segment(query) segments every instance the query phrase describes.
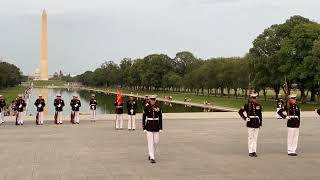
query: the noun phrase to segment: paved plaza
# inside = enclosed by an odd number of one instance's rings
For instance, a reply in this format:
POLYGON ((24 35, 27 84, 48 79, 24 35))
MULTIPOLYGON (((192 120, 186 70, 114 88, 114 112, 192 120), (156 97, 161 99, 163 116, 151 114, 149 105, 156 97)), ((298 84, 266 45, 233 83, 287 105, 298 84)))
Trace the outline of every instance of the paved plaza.
MULTIPOLYGON (((201 117, 201 113, 197 113, 199 119, 188 114, 172 115, 164 115, 169 118, 164 120, 164 131, 161 135, 156 164, 150 164, 147 158, 146 138, 140 127, 134 133, 127 130, 118 131, 114 130, 114 122, 107 118, 93 123, 87 120, 82 120, 79 125, 72 125, 67 122, 60 126, 53 124, 53 121, 48 121, 42 126, 36 126, 33 121, 26 121, 25 125, 17 127, 12 120, 0 127, 0 179, 9 180, 112 180, 151 180, 155 179, 174 180, 180 179, 187 180, 208 180, 241 179, 245 180, 268 179, 312 180, 320 178, 320 118, 310 113, 309 117, 304 117, 300 133, 298 152, 299 157, 289 157, 286 153, 286 125, 285 120, 277 120, 271 117, 265 118, 259 135, 258 150, 259 158, 249 158, 247 152, 247 132, 244 121, 239 118, 236 113, 204 113, 205 118, 201 117)), ((137 124, 141 124, 140 117, 137 124)))

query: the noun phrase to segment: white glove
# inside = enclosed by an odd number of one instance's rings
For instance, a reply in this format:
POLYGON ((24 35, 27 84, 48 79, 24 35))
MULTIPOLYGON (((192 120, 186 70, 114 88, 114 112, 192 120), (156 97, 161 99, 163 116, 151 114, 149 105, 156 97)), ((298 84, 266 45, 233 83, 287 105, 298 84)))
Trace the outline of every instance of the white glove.
POLYGON ((61 107, 61 104, 59 104, 58 107, 61 107))
POLYGON ((78 107, 78 104, 75 104, 75 107, 78 107))
POLYGON ((38 105, 39 109, 42 105, 40 104, 38 105))
POLYGON ((132 115, 134 111, 134 110, 132 108, 130 111, 132 115))
POLYGON ((19 105, 19 108, 22 108, 22 105, 19 105))
POLYGON ((290 120, 291 118, 288 116, 286 116, 286 119, 290 120))
POLYGON ((143 132, 147 132, 147 130, 143 130, 143 132))
POLYGON ((248 123, 250 120, 250 118, 247 117, 246 120, 248 123))
POLYGON ((147 106, 150 104, 146 103, 146 107, 147 106))
POLYGON ((162 133, 162 130, 159 130, 160 133, 162 133))

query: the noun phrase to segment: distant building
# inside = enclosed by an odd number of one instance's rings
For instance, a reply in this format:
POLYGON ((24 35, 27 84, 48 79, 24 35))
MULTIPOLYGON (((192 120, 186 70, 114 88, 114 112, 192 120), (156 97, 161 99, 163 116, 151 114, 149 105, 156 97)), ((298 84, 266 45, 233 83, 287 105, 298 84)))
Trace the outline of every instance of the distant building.
MULTIPOLYGON (((29 75, 28 78, 30 80, 41 80, 41 72, 40 68, 36 68, 33 73, 34 74, 29 75)), ((50 78, 54 77, 52 75, 48 75, 49 79, 50 78)))
POLYGON ((43 80, 47 80, 49 79, 48 72, 48 46, 47 39, 48 41, 47 28, 47 14, 45 10, 43 10, 42 17, 42 31, 41 48, 41 53, 40 70, 40 79, 43 80))
POLYGON ((40 69, 38 68, 37 67, 31 76, 30 74, 28 78, 31 80, 40 80, 40 69))

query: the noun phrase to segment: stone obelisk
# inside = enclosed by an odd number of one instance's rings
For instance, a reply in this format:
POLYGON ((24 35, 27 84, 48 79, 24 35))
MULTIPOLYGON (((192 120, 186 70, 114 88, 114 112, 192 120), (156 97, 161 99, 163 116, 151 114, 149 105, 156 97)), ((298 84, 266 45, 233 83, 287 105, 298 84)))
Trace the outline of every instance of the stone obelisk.
POLYGON ((48 49, 47 40, 48 42, 47 35, 47 15, 46 10, 43 10, 42 17, 42 32, 41 49, 41 57, 40 74, 40 80, 48 80, 48 49))

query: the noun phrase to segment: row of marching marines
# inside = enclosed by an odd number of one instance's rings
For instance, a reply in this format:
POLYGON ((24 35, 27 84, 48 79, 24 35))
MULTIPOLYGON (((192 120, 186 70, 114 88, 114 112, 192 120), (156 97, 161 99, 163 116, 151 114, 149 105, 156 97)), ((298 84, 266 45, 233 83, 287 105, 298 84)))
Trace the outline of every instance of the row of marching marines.
MULTIPOLYGON (((148 158, 151 163, 155 163, 155 150, 159 140, 159 133, 162 132, 162 113, 161 109, 156 102, 156 96, 152 95, 148 99, 147 95, 142 102, 142 106, 144 107, 142 124, 143 130, 147 135, 149 156, 148 158)), ((287 151, 289 156, 297 156, 296 152, 298 145, 299 131, 301 118, 300 113, 300 108, 296 101, 296 95, 289 95, 289 101, 286 105, 282 99, 277 100, 277 119, 286 119, 288 132, 287 141, 287 151)), ((262 106, 256 102, 258 94, 252 93, 249 100, 239 111, 239 114, 244 121, 246 121, 246 125, 248 129, 248 148, 250 157, 257 157, 257 147, 258 133, 262 126, 262 106)), ((128 129, 134 131, 136 127, 135 122, 135 118, 137 107, 137 102, 131 93, 130 98, 127 102, 128 116, 128 129)), ((124 104, 120 95, 114 104, 115 108, 116 118, 115 128, 118 130, 123 128, 123 116, 122 118, 124 104)), ((71 116, 71 123, 75 124, 79 124, 79 109, 81 106, 81 102, 76 95, 74 96, 70 103, 72 109, 71 116)), ((61 113, 65 104, 59 93, 54 101, 54 105, 56 110, 55 119, 56 124, 62 124, 61 113)), ((46 103, 40 94, 39 97, 34 103, 37 108, 37 116, 36 121, 38 125, 43 125, 43 111, 46 103)), ((18 112, 16 120, 16 125, 23 125, 22 113, 26 104, 21 95, 15 102, 16 109, 18 112)), ((91 111, 91 120, 95 122, 96 115, 97 101, 95 96, 93 93, 89 104, 91 111)), ((3 107, 5 107, 5 101, 0 94, 0 109, 1 113, 0 120, 2 124, 4 122, 3 111, 3 107)), ((320 115, 320 109, 316 112, 320 115)))
MULTIPOLYGON (((157 105, 156 100, 156 95, 149 96, 151 97, 145 96, 142 102, 142 106, 144 107, 143 114, 142 127, 147 136, 148 146, 148 151, 149 155, 148 158, 151 163, 156 163, 155 159, 155 155, 156 147, 159 142, 159 133, 162 132, 162 112, 161 108, 157 105)), ((136 129, 136 121, 137 102, 131 93, 130 98, 127 102, 128 118, 128 130, 133 131, 136 129)), ((124 109, 123 111, 124 103, 120 94, 114 104, 116 116, 116 120, 115 127, 117 131, 123 129, 123 117, 124 109)), ((81 102, 76 95, 70 100, 71 112, 71 124, 80 124, 79 111, 81 106, 81 102)), ((15 110, 17 111, 16 118, 16 125, 24 125, 23 116, 23 112, 26 106, 26 102, 22 97, 22 95, 19 95, 15 102, 15 110)), ((58 94, 54 100, 55 113, 54 118, 56 124, 62 124, 62 114, 65 103, 60 94, 58 94)), ((43 125, 44 121, 44 108, 46 105, 45 101, 40 93, 39 96, 36 100, 34 104, 37 108, 36 123, 38 125, 43 125)), ((91 117, 91 121, 95 122, 96 118, 96 111, 98 103, 96 97, 93 93, 89 102, 91 117)), ((0 119, 0 124, 4 123, 4 108, 6 107, 6 103, 1 94, 0 96, 0 110, 1 114, 0 119)))
MULTIPOLYGON (((295 156, 299 155, 296 152, 298 145, 299 131, 301 118, 300 113, 300 108, 297 103, 296 100, 297 95, 293 94, 288 96, 288 101, 287 105, 281 98, 277 101, 277 110, 276 115, 278 119, 287 119, 287 128, 288 132, 287 139, 287 152, 289 156, 295 156)), ((248 148, 250 157, 257 157, 257 147, 258 133, 262 126, 262 106, 257 103, 257 98, 258 94, 254 93, 250 94, 250 98, 247 104, 241 107, 239 114, 244 121, 246 121, 246 125, 248 129, 248 148)), ((317 112, 320 116, 320 110, 317 110, 317 112)))

